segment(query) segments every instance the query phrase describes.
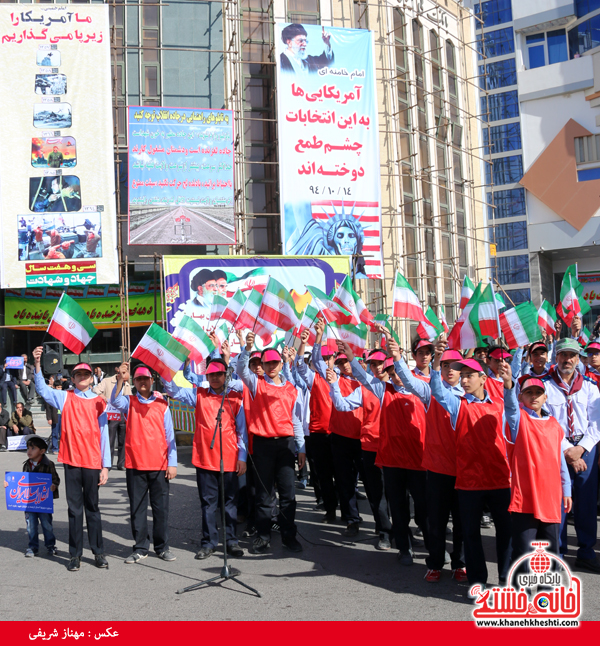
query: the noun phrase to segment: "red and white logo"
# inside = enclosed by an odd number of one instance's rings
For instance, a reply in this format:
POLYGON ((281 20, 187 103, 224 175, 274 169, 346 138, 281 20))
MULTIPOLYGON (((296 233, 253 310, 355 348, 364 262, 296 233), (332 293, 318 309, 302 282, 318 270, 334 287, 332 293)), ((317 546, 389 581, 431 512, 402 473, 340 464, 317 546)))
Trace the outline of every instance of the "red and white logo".
POLYGON ((157 348, 157 352, 156 350, 157 356, 162 357, 164 355, 164 351, 160 348, 157 348))
POLYGON ((550 544, 546 542, 532 542, 533 551, 523 556, 513 564, 504 587, 484 588, 477 584, 471 587, 470 594, 477 606, 473 611, 473 616, 478 627, 577 627, 579 623, 578 618, 582 611, 581 580, 572 575, 566 563, 558 557, 544 550, 550 544))
POLYGON ((279 309, 282 310, 284 307, 284 303, 281 301, 279 301, 278 304, 279 309))
POLYGON ((71 330, 75 329, 76 325, 74 321, 70 321, 68 324, 68 328, 71 330))

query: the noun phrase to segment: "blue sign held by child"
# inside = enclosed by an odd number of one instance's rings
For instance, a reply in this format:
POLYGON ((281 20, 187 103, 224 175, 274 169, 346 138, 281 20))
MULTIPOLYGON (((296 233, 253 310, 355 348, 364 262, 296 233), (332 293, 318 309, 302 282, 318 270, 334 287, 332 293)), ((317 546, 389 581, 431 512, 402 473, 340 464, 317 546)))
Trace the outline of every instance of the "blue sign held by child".
POLYGON ((5 472, 5 480, 9 485, 5 488, 6 504, 7 510, 27 511, 41 513, 53 513, 53 497, 51 489, 52 481, 52 475, 49 473, 29 472, 5 472))

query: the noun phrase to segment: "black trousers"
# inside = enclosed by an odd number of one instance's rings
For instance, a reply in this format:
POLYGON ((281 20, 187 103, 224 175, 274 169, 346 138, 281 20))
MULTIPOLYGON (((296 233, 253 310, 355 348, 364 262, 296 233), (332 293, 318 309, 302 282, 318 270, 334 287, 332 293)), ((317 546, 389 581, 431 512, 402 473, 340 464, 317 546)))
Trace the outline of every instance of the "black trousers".
POLYGON ((428 546, 427 510, 426 505, 426 472, 393 467, 383 467, 385 490, 392 518, 392 532, 395 540, 396 548, 403 552, 411 549, 411 535, 409 527, 410 519, 410 509, 409 492, 413 499, 415 523, 422 529, 425 545, 428 546))
POLYGON ((25 385, 21 380, 18 380, 17 385, 19 388, 24 402, 26 402, 34 397, 35 393, 35 385, 33 380, 30 380, 29 385, 25 385))
POLYGON ((512 538, 512 553, 511 562, 513 563, 525 554, 529 553, 535 549, 531 547, 531 541, 548 541, 550 544, 546 551, 558 556, 559 554, 559 545, 560 523, 546 523, 539 520, 532 515, 534 514, 511 512, 512 538))
MULTIPOLYGON (((202 512, 202 538, 201 543, 202 547, 216 548, 219 543, 219 537, 218 526, 219 522, 218 511, 220 507, 220 472, 211 470, 203 469, 196 467, 196 474, 197 482, 202 512)), ((237 514, 239 486, 237 472, 224 472, 226 532, 226 545, 238 544, 236 532, 237 526, 237 514)))
POLYGON ((362 469, 363 481, 366 493, 374 518, 377 532, 389 539, 391 537, 392 525, 389 515, 388 504, 384 491, 383 473, 380 467, 375 465, 376 452, 372 451, 366 451, 362 449, 362 469))
POLYGON ((8 382, 4 381, 0 383, 0 400, 2 404, 3 409, 6 409, 6 401, 7 389, 11 402, 12 407, 14 411, 14 409, 17 396, 15 384, 12 382, 8 382))
POLYGON ((109 436, 109 443, 111 458, 111 465, 112 463, 112 457, 115 446, 115 441, 117 441, 118 449, 117 468, 121 468, 125 467, 125 445, 126 423, 123 421, 112 420, 108 422, 109 436))
POLYGON ((446 540, 446 529, 448 524, 450 511, 452 514, 453 532, 452 536, 453 548, 451 554, 451 569, 464 568, 463 537, 462 525, 457 492, 455 488, 456 477, 427 470, 426 495, 429 537, 428 555, 426 562, 428 568, 436 570, 442 570, 445 562, 446 540))
MULTIPOLYGON (((310 436, 305 436, 306 456, 306 462, 303 470, 305 473, 307 469, 306 464, 308 464, 308 469, 310 476, 310 483, 313 487, 314 493, 317 500, 322 500, 322 495, 316 465, 314 458, 312 445, 310 441, 310 436)), ((301 474, 300 477, 304 477, 301 474)))
POLYGON ((358 474, 362 458, 362 452, 360 439, 354 439, 331 433, 330 438, 336 487, 340 502, 342 519, 349 524, 358 523, 360 519, 356 495, 356 487, 358 474))
POLYGON ((83 552, 83 517, 85 513, 90 548, 94 554, 104 554, 104 549, 102 536, 101 515, 99 509, 99 482, 100 470, 72 466, 64 464, 64 475, 69 524, 69 551, 71 557, 81 557, 83 552))
POLYGON ((307 452, 311 454, 315 467, 318 485, 323 503, 326 512, 335 512, 338 504, 338 500, 334 478, 334 468, 332 451, 331 446, 331 435, 323 433, 312 433, 305 439, 307 448, 307 452))
POLYGON ((145 471, 133 469, 128 469, 126 473, 126 481, 130 504, 130 519, 134 545, 133 550, 144 554, 148 554, 150 543, 147 516, 149 498, 152 511, 153 529, 153 541, 155 553, 159 554, 168 549, 169 481, 165 478, 166 471, 145 471))
POLYGON ((295 446, 293 437, 278 437, 268 438, 254 435, 253 448, 253 459, 256 471, 256 527, 259 537, 270 541, 272 514, 272 491, 276 483, 279 496, 279 506, 280 510, 278 518, 283 540, 294 537, 296 533, 295 516, 296 507, 295 492, 295 446))
POLYGON ((487 583, 488 574, 481 536, 481 517, 485 503, 489 507, 495 527, 496 537, 496 549, 499 578, 506 579, 510 565, 511 549, 511 517, 508 511, 511 493, 510 488, 494 490, 458 490, 459 505, 463 528, 464 546, 467 576, 470 584, 483 584, 487 583))

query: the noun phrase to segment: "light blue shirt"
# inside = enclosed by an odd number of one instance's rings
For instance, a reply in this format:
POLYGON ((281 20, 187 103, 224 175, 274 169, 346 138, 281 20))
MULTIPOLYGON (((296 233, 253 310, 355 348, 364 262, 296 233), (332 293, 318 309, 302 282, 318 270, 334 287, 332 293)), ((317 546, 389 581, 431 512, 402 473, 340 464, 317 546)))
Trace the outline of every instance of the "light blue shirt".
MULTIPOLYGON (((165 437, 168 449, 168 467, 177 467, 177 453, 174 430, 170 408, 168 406, 165 410, 163 423, 165 432, 165 437)), ((129 396, 122 395, 122 390, 117 396, 116 391, 117 387, 116 384, 111 394, 110 404, 119 410, 126 416, 129 411, 130 401, 129 396)), ((157 398, 153 393, 148 399, 144 398, 138 393, 135 395, 140 403, 147 405, 151 405, 157 398)))
MULTIPOLYGON (((62 412, 67 398, 68 391, 52 389, 47 385, 43 376, 40 370, 36 370, 34 380, 37 393, 49 404, 62 412)), ((106 413, 104 411, 98 418, 98 424, 100 432, 100 437, 102 460, 103 468, 111 468, 112 464, 108 430, 108 422, 106 413)), ((75 388, 72 392, 79 397, 92 399, 98 397, 91 389, 85 391, 81 391, 75 388)))
MULTIPOLYGON (((415 377, 402 357, 399 361, 394 362, 394 367, 396 372, 402 381, 407 391, 419 398, 424 405, 425 409, 428 410, 431 402, 432 391, 429 383, 415 377)), ((464 391, 460 385, 452 386, 443 380, 442 381, 443 386, 455 393, 459 397, 464 395, 464 391)))
POLYGON ((363 369, 356 357, 355 357, 351 363, 353 375, 364 386, 376 395, 382 406, 387 383, 391 384, 396 391, 405 394, 410 394, 409 391, 404 388, 397 385, 391 380, 384 382, 378 379, 363 369))

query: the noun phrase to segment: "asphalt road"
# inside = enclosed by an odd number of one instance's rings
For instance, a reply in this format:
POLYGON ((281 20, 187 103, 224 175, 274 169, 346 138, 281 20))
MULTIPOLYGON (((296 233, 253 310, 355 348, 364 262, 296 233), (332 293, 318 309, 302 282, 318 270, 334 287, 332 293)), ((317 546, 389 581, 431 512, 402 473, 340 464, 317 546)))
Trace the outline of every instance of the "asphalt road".
POLYGON ((131 243, 148 245, 153 244, 235 244, 235 233, 229 229, 202 215, 202 211, 193 211, 185 207, 178 207, 134 229, 131 233, 131 243), (181 223, 185 224, 185 237, 181 236, 181 223), (181 217, 183 221, 176 222, 181 217))
MULTIPOLYGON (((59 553, 56 558, 46 557, 41 534, 41 556, 26 560, 27 537, 23 512, 7 512, 4 504, 0 504, 0 618, 7 620, 96 620, 100 621, 141 620, 471 620, 470 606, 464 596, 466 587, 450 580, 450 570, 446 568, 438 585, 425 582, 424 547, 417 548, 415 565, 405 568, 398 563, 396 550, 378 553, 372 517, 365 501, 360 502, 363 525, 355 543, 343 538, 343 524, 324 526, 319 522, 323 512, 316 510, 312 490, 298 491, 298 524, 304 551, 294 556, 282 548, 278 533, 272 537, 272 555, 247 555, 231 562, 242 571, 242 580, 262 592, 262 600, 232 582, 179 595, 175 591, 219 573, 222 561, 216 554, 202 562, 193 559, 200 540, 200 509, 190 448, 180 448, 178 476, 172 483, 170 519, 171 547, 178 560, 167 564, 152 554, 138 565, 124 565, 123 560, 131 553, 132 543, 128 521, 128 503, 124 472, 111 471, 108 483, 101 491, 101 506, 106 553, 110 566, 108 570, 96 569, 86 539, 81 571, 68 573, 68 521, 63 484, 55 507, 54 524, 59 553)), ((600 576, 578 572, 583 582, 584 608, 583 620, 600 618, 600 576)), ((0 453, 1 471, 20 470, 25 457, 24 453, 0 453)), ((493 532, 484 529, 484 543, 488 561, 494 554, 493 532)), ((497 581, 496 565, 488 563, 491 584, 497 581)), ((248 541, 241 540, 242 547, 248 548, 248 541)))

